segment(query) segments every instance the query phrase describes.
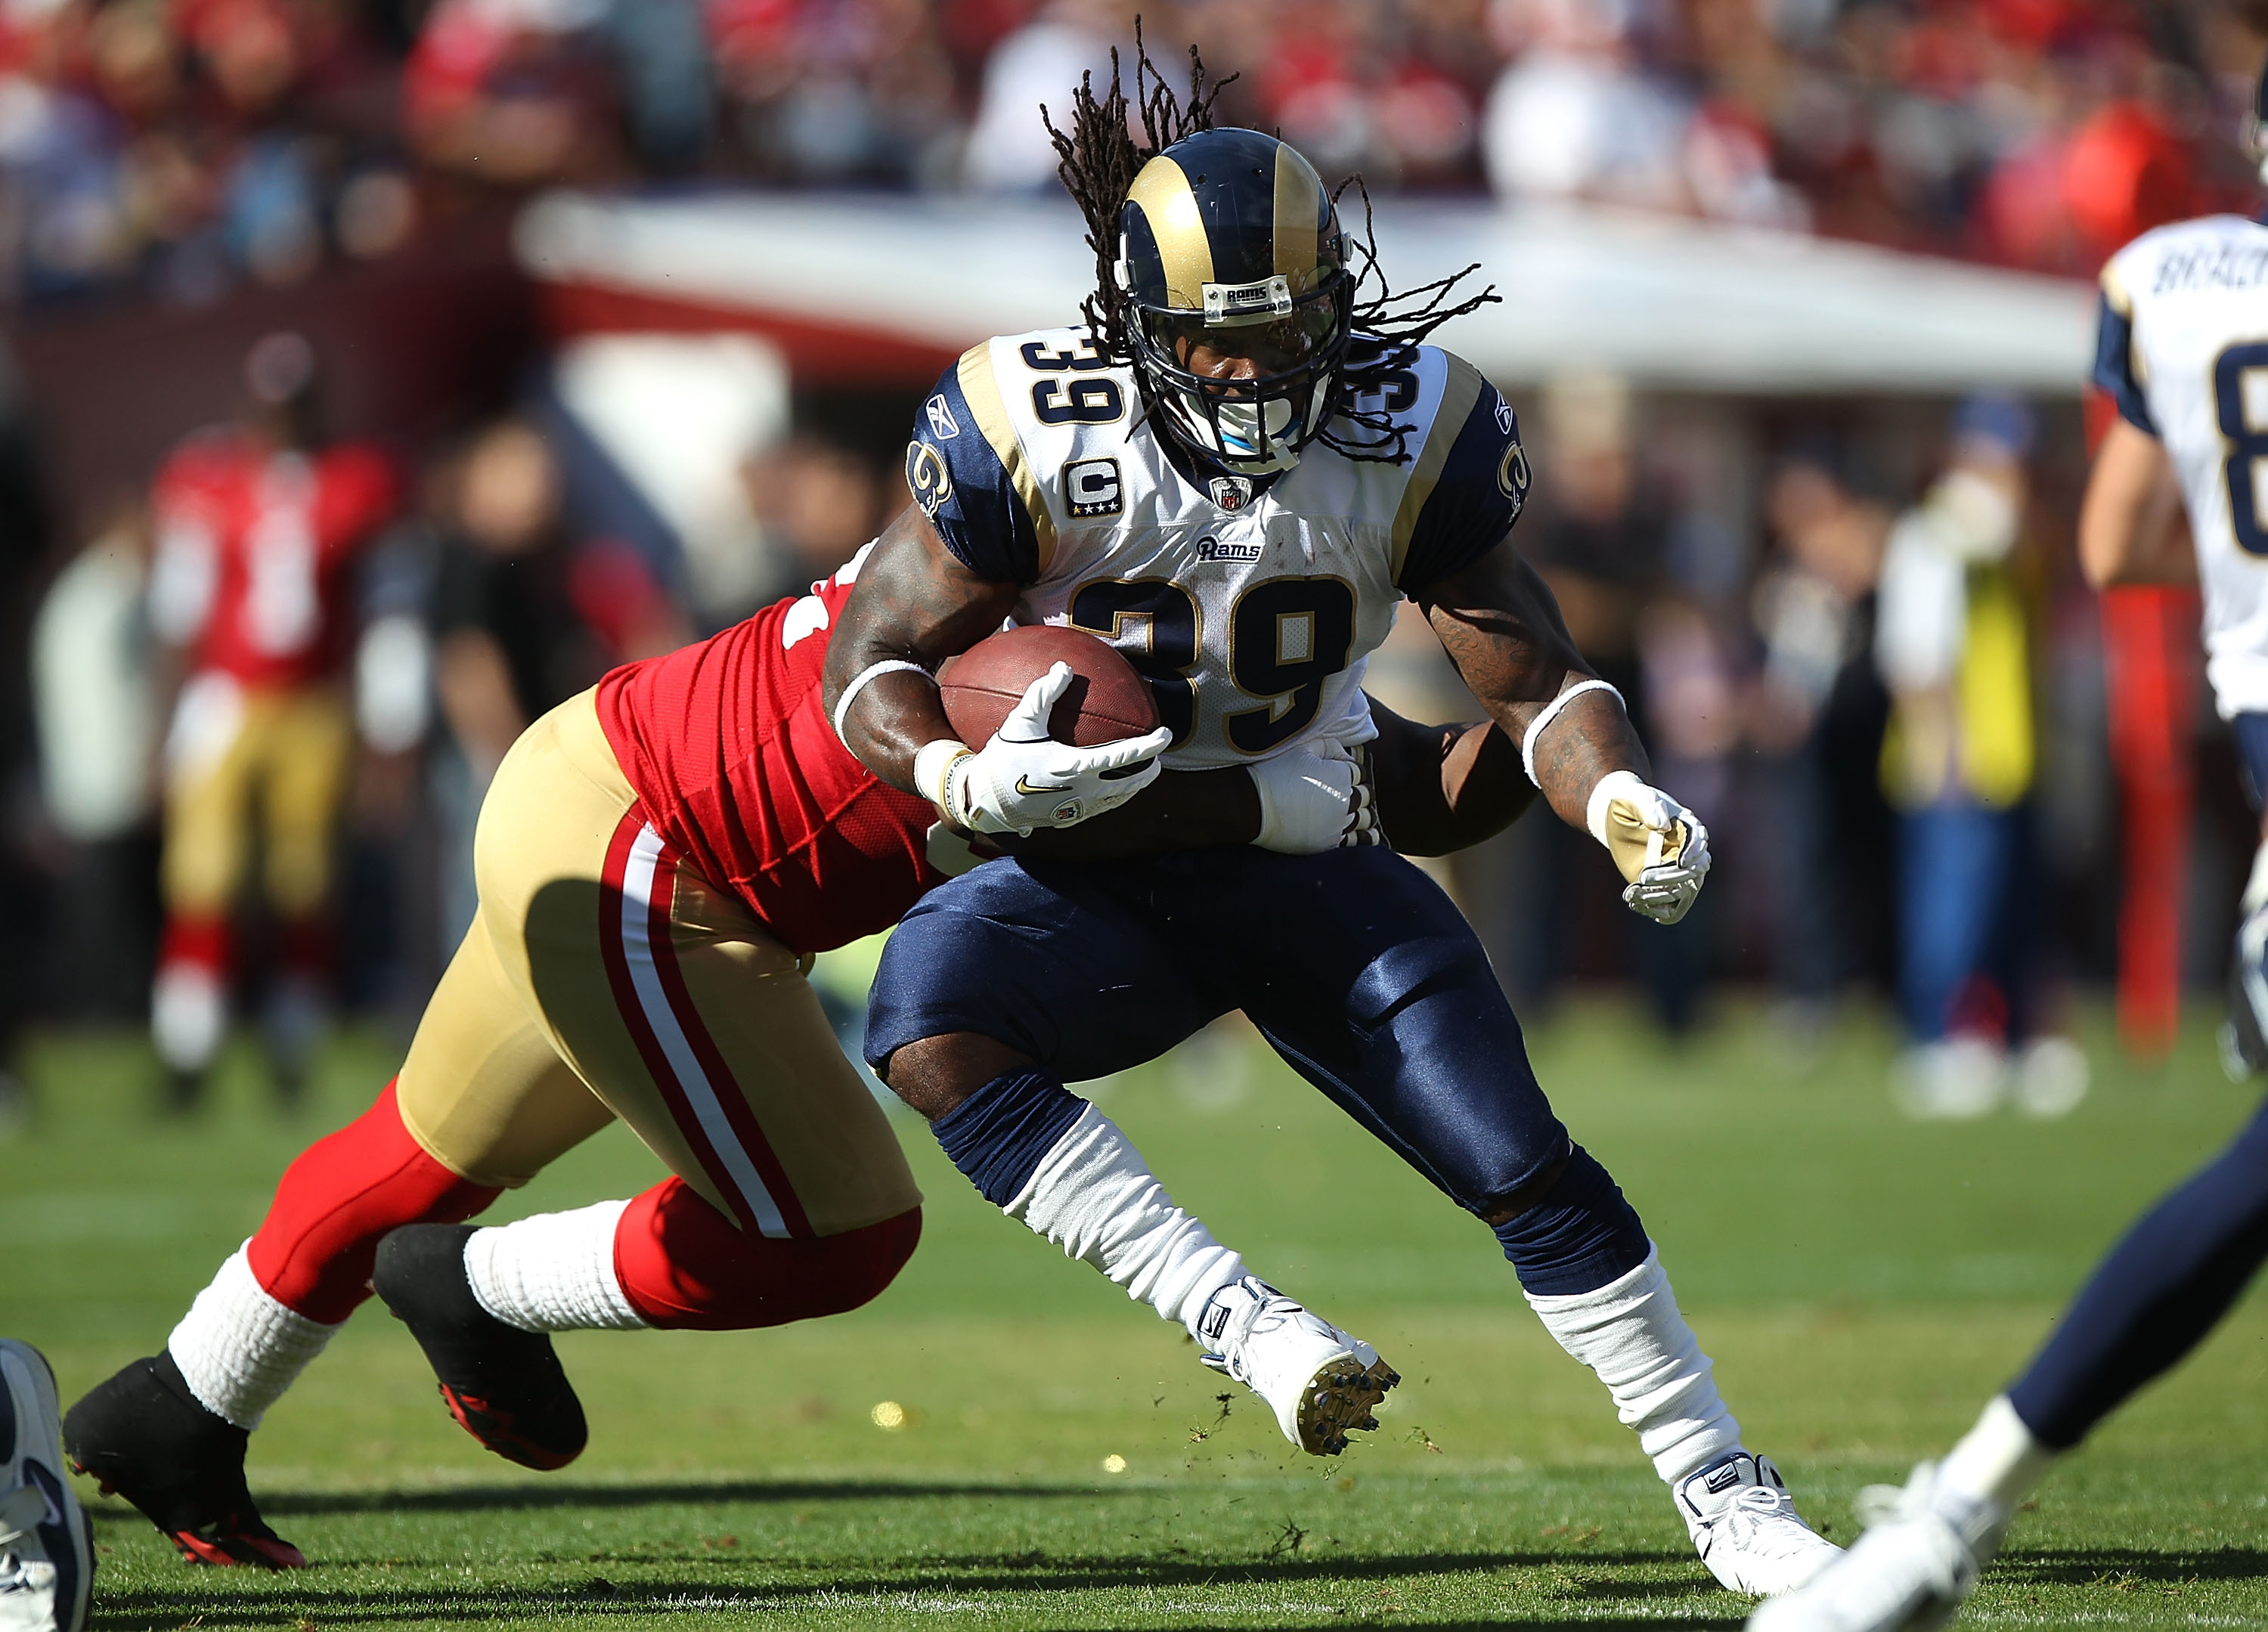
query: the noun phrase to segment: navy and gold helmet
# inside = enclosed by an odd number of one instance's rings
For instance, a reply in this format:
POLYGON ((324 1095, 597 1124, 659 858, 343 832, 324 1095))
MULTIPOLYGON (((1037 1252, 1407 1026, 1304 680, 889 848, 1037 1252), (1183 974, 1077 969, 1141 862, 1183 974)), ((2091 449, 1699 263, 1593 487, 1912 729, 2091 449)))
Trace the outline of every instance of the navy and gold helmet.
POLYGON ((1128 305, 1136 366, 1164 424, 1203 461, 1234 475, 1256 476, 1289 469, 1329 417, 1336 376, 1348 343, 1354 284, 1333 202, 1314 167, 1288 143, 1248 129, 1219 129, 1197 133, 1163 149, 1139 171, 1121 210, 1117 282, 1128 305))

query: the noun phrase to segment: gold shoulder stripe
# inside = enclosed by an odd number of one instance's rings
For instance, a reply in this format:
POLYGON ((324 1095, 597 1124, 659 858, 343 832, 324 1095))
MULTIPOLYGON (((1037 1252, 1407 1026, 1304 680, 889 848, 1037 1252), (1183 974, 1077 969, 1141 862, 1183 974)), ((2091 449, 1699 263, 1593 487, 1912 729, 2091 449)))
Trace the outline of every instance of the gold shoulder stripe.
POLYGON ((1288 279, 1294 297, 1307 294, 1314 278, 1321 214, 1318 198, 1322 185, 1313 171, 1288 143, 1278 143, 1274 182, 1273 225, 1273 270, 1288 279))
POLYGON ((1050 565, 1057 541, 1052 515, 1033 473, 1001 393, 992 360, 990 342, 984 342, 964 352, 956 369, 961 392, 978 426, 1014 486, 1036 531, 1039 570, 1043 575, 1050 565))
POLYGON ((1442 353, 1447 371, 1441 398, 1407 483, 1393 524, 1389 581, 1399 582, 1416 522, 1432 496, 1444 466, 1485 384, 1478 371, 1461 358, 1442 353))
POLYGON ((1180 309, 1202 310, 1204 285, 1214 279, 1214 264, 1210 241, 1188 177, 1173 159, 1160 154, 1146 164, 1130 189, 1127 202, 1139 205, 1156 240, 1163 267, 1170 305, 1180 309))

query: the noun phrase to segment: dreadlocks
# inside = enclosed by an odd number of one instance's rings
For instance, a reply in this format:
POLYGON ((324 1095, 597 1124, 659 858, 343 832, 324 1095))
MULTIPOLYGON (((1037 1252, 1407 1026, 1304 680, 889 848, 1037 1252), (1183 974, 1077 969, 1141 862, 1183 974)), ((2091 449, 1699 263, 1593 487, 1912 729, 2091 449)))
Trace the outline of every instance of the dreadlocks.
MULTIPOLYGON (((1187 100, 1176 95, 1147 54, 1137 18, 1134 99, 1130 104, 1122 85, 1119 55, 1112 50, 1109 87, 1098 98, 1088 73, 1072 94, 1069 132, 1058 129, 1044 106, 1042 118, 1059 158, 1058 175, 1086 221, 1086 241, 1096 255, 1097 283, 1080 306, 1096 350, 1124 364, 1135 358, 1132 319, 1116 275, 1120 213, 1140 168, 1164 149, 1194 134, 1214 129, 1213 103, 1236 76, 1213 82, 1194 45, 1189 50, 1190 80, 1187 100), (1138 145, 1130 131, 1130 114, 1138 115, 1143 139, 1138 145)), ((1398 295, 1390 290, 1378 265, 1369 195, 1359 175, 1348 177, 1333 194, 1334 206, 1351 187, 1365 206, 1362 233, 1347 239, 1360 257, 1350 319, 1355 337, 1344 364, 1336 371, 1332 403, 1318 441, 1354 460, 1407 464, 1411 426, 1382 404, 1391 377, 1411 367, 1421 345, 1444 323, 1500 299, 1491 285, 1457 299, 1458 290, 1479 263, 1398 295)), ((1150 386, 1138 368, 1135 373, 1147 408, 1150 386)))

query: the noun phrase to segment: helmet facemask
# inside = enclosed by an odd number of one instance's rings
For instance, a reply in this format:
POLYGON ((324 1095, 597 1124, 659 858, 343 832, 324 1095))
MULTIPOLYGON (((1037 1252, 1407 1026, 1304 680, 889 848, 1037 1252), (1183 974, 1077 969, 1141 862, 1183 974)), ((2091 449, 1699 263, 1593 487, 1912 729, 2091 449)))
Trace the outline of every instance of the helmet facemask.
POLYGON ((1289 470, 1328 421, 1351 328, 1351 278, 1337 268, 1309 292, 1295 297, 1282 274, 1245 285, 1204 284, 1204 309, 1184 309, 1143 301, 1129 292, 1137 370, 1164 425, 1201 460, 1231 474, 1256 478, 1289 470), (1191 365, 1226 358, 1218 373, 1191 365))

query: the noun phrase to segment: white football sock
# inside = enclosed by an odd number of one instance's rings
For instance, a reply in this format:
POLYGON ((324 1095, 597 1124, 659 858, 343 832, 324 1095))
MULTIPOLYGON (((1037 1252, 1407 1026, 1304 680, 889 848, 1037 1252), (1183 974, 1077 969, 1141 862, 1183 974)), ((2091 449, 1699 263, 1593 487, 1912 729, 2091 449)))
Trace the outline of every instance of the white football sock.
POLYGON ((625 1295, 615 1270, 613 1242, 628 1200, 614 1200, 569 1211, 535 1216, 506 1225, 478 1229, 466 1240, 465 1268, 476 1300, 495 1318, 527 1331, 543 1332, 594 1329, 640 1329, 648 1324, 625 1295))
POLYGON ((248 1264, 248 1240, 222 1267, 170 1334, 166 1347, 195 1398, 210 1411, 247 1431, 257 1428, 266 1412, 340 1329, 339 1326, 319 1323, 289 1308, 260 1286, 248 1264))
POLYGON ((1937 1485, 1965 1503, 1995 1509, 1999 1518, 2012 1512, 2058 1454, 2036 1439, 2004 1394, 1990 1401, 1976 1424, 1940 1465, 1937 1485))
POLYGON ((1653 1460, 1660 1476, 1670 1485, 1741 1447, 1740 1429, 1714 1387, 1712 1364, 1679 1310, 1656 1250, 1651 1248, 1645 1263, 1605 1286, 1580 1295, 1525 1296, 1548 1330, 1568 1353, 1594 1371, 1609 1390, 1621 1421, 1638 1433, 1642 1451, 1653 1460))
POLYGON ((1215 1293, 1242 1278, 1241 1255, 1216 1242, 1201 1222, 1176 1206, 1119 1128, 1090 1103, 1041 1161, 1029 1180, 1003 1210, 1076 1259, 1087 1262, 1167 1320, 1179 1321, 1196 1336, 1198 1320, 1215 1293))
POLYGON ((2256 850, 2248 880, 2240 902, 2241 915, 2247 916, 2268 903, 2268 839, 2264 839, 2256 850))
POLYGON ((228 1018, 227 990, 218 973, 198 963, 177 962, 162 965, 153 982, 151 1016, 152 1045, 166 1066, 188 1074, 202 1071, 210 1065, 225 1038, 228 1018))

